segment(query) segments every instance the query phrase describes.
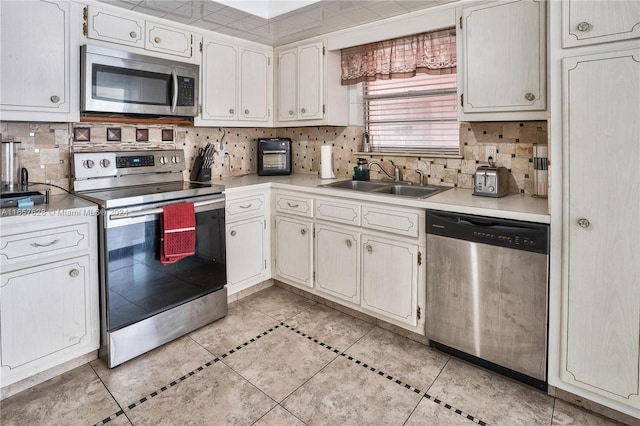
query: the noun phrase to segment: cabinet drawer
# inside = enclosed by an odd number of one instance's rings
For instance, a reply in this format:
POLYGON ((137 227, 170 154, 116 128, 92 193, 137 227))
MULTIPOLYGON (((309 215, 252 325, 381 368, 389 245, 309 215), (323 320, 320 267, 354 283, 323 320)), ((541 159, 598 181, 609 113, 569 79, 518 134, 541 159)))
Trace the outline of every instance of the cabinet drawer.
POLYGON ((362 206, 362 226, 366 228, 378 230, 402 235, 412 237, 419 237, 419 231, 420 215, 417 211, 389 209, 370 206, 362 206))
POLYGON ((264 214, 265 210, 265 198, 264 194, 257 194, 259 195, 232 200, 226 199, 226 220, 229 222, 251 217, 260 216, 264 214))
POLYGON ((360 226, 360 206, 350 203, 337 202, 333 200, 315 199, 315 217, 318 219, 324 220, 357 226, 360 226))
POLYGON ((77 225, 46 229, 19 234, 9 235, 0 239, 0 264, 3 266, 39 259, 44 256, 61 254, 83 250, 88 250, 89 244, 89 226, 86 222, 77 225))
POLYGON ((277 193, 275 197, 276 211, 286 213, 298 215, 306 217, 313 217, 313 201, 311 198, 295 194, 277 193))

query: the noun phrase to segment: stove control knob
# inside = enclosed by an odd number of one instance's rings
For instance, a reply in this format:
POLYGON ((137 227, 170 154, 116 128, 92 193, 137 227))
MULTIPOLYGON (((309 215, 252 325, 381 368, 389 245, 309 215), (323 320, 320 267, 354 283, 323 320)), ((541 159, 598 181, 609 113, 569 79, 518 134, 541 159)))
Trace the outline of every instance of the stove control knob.
POLYGON ((173 156, 172 158, 172 162, 175 164, 179 163, 180 162, 180 158, 177 156, 173 156))
POLYGON ((110 160, 109 160, 105 158, 105 159, 100 160, 100 163, 99 163, 102 168, 108 168, 110 165, 110 160))
POLYGON ((88 169, 89 169, 93 168, 95 164, 93 160, 88 159, 83 161, 83 166, 88 169))
POLYGON ((162 165, 163 163, 163 165, 168 163, 168 158, 165 156, 161 156, 159 160, 162 165))

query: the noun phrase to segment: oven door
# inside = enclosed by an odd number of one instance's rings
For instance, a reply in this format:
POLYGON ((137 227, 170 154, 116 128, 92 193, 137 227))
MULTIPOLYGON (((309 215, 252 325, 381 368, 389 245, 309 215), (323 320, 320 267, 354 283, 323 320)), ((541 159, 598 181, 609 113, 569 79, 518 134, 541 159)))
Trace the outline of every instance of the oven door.
POLYGON ((121 210, 105 210, 101 216, 103 235, 101 248, 102 298, 103 331, 112 332, 223 288, 226 284, 225 239, 225 223, 224 196, 213 199, 200 198, 180 201, 194 201, 196 216, 196 245, 195 254, 173 264, 165 265, 160 262, 161 220, 162 204, 147 205, 121 210))

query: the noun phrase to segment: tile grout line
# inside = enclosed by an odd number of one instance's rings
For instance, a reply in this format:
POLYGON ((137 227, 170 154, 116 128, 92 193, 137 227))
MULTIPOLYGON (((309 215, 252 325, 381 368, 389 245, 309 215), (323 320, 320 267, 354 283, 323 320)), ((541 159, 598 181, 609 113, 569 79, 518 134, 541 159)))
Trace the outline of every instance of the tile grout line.
POLYGON ((122 408, 117 412, 106 418, 96 423, 94 426, 103 425, 130 411, 141 404, 155 397, 208 367, 239 351, 243 348, 274 331, 281 326, 278 324, 261 333, 255 337, 248 340, 225 353, 200 366, 157 390, 126 406, 126 408, 122 408))
POLYGON ((356 364, 392 381, 401 386, 418 394, 427 399, 432 401, 445 408, 481 426, 490 426, 490 424, 476 417, 466 413, 439 399, 432 396, 425 391, 424 392, 389 375, 384 372, 361 361, 353 357, 338 349, 334 348, 303 332, 285 323, 281 323, 279 324, 291 331, 296 333, 321 346, 355 363, 356 364))

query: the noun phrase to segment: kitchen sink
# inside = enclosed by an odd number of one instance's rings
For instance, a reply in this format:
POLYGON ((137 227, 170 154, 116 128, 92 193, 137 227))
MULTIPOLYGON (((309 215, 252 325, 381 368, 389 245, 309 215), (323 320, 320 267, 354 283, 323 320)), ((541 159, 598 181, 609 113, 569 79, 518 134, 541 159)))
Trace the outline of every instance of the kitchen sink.
POLYGON ((365 192, 415 198, 425 198, 448 189, 448 187, 434 186, 415 186, 408 183, 359 181, 355 180, 346 180, 318 186, 336 188, 365 192))
POLYGON ((366 181, 350 180, 346 181, 340 181, 329 184, 321 185, 327 187, 340 188, 368 192, 379 188, 383 188, 388 185, 383 183, 378 183, 366 181))
POLYGON ((429 186, 425 187, 420 187, 407 185, 397 184, 387 185, 383 187, 374 189, 370 192, 383 193, 388 194, 422 198, 422 197, 426 197, 442 191, 442 188, 429 186))

